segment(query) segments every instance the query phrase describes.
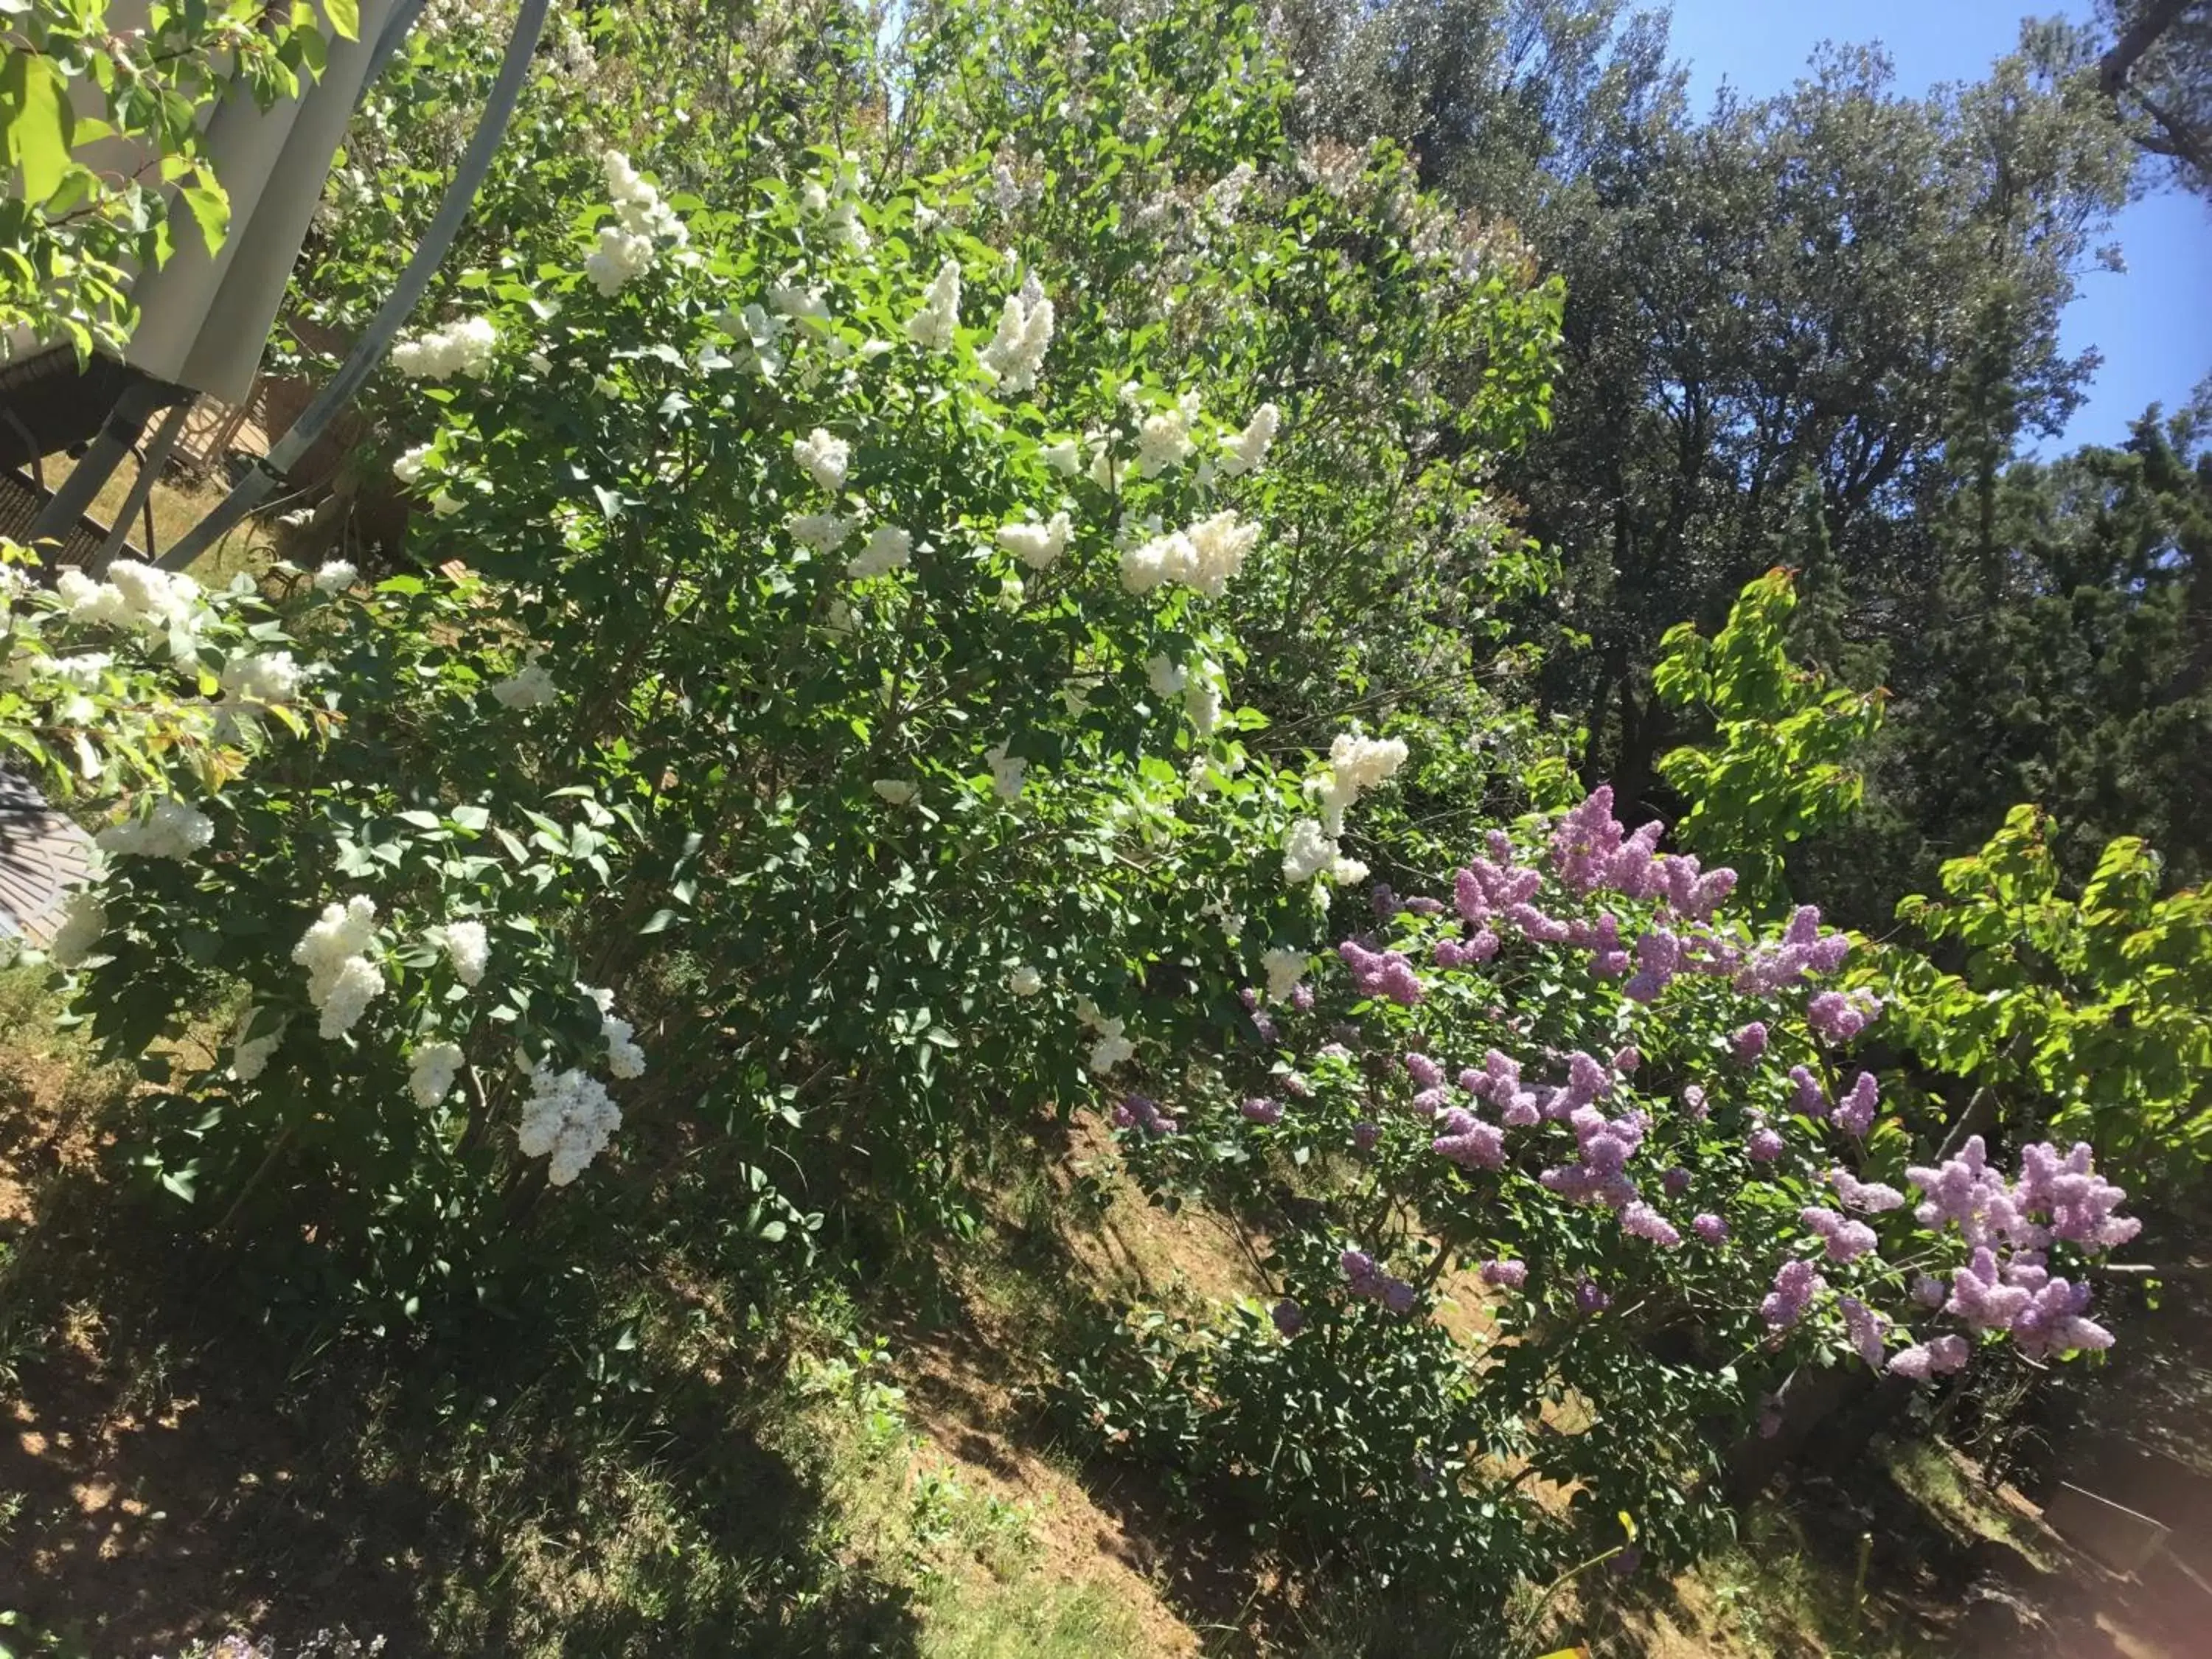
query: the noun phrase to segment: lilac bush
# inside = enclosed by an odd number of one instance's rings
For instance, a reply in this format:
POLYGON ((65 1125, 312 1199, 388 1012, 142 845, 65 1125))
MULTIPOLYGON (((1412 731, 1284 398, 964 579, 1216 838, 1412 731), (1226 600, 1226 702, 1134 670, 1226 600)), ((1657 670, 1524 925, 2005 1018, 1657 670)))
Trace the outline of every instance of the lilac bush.
MULTIPOLYGON (((1179 1380, 1200 1468, 1214 1435, 1224 1480, 1261 1480, 1240 1436, 1291 1408, 1279 1391, 1293 1374, 1358 1399, 1376 1351, 1416 1346, 1429 1361, 1426 1383, 1398 1403, 1431 1453, 1449 1431, 1460 1496, 1517 1528, 1507 1559, 1540 1573, 1585 1555, 1628 1511, 1660 1559, 1682 1559, 1706 1540, 1723 1507, 1715 1479, 1733 1447, 1759 1430, 1762 1401, 1801 1364, 1844 1364, 1927 1383, 1964 1370, 1985 1344, 2049 1361, 2108 1346, 2087 1273, 2137 1230, 2086 1146, 2024 1146, 2005 1174, 1978 1138, 1932 1165, 1911 1161, 1923 1103, 1867 1064, 1885 1006, 1880 986, 1841 981, 1853 942, 1805 906, 1765 927, 1730 903, 1734 874, 1663 850, 1661 825, 1623 826, 1604 787, 1562 816, 1492 831, 1449 882, 1449 905, 1377 889, 1375 926, 1343 941, 1308 1011, 1281 1005, 1238 1060, 1146 1085, 1172 1096, 1180 1134, 1159 1135, 1137 1114, 1120 1131, 1128 1164, 1154 1188, 1299 1194, 1275 1231, 1276 1318, 1245 1310, 1188 1336, 1191 1357, 1152 1376, 1179 1380), (1482 1329, 1474 1341, 1434 1341, 1437 1312, 1454 1303, 1482 1329), (1533 1480, 1571 1493, 1564 1523, 1531 1495, 1533 1480), (1546 1427, 1562 1401, 1576 1406, 1571 1432, 1546 1427)), ((1401 1523, 1417 1511, 1452 1528, 1470 1525, 1466 1505, 1434 1497, 1429 1466, 1376 1464, 1363 1433, 1335 1431, 1302 1455, 1364 1467, 1361 1505, 1395 1518, 1364 1542, 1345 1514, 1329 1545, 1358 1559, 1444 1560, 1458 1545, 1401 1523)), ((1289 1515, 1296 1496, 1268 1488, 1267 1502, 1289 1515)))

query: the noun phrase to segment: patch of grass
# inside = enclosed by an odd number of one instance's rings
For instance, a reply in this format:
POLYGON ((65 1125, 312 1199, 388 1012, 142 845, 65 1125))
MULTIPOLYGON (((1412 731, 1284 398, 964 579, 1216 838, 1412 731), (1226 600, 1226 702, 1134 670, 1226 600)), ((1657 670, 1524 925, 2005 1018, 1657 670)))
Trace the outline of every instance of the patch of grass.
POLYGON ((1758 1505, 1747 1518, 1743 1538, 1697 1568, 1693 1579, 1709 1595, 1717 1617, 1711 1634, 1729 1644, 1714 1651, 1753 1656, 1825 1655, 1832 1659, 1932 1659, 1936 1650, 1903 1626, 1875 1593, 1880 1588, 1857 1577, 1855 1562, 1831 1563, 1811 1546, 1801 1519, 1778 1504, 1758 1505))
POLYGON ((1141 1629, 1127 1607, 1101 1585, 1038 1579, 980 1588, 969 1584, 957 1585, 931 1601, 919 1651, 923 1659, 1106 1659, 1146 1652, 1141 1629))
MULTIPOLYGON (((192 477, 173 471, 155 484, 150 500, 156 555, 182 538, 227 492, 220 479, 192 477)), ((105 482, 88 508, 88 516, 112 529, 137 480, 137 461, 128 459, 105 482)), ((47 489, 58 489, 77 463, 65 454, 46 457, 42 467, 47 489)), ((145 515, 143 511, 133 517, 127 536, 130 545, 143 553, 146 537, 145 515)), ((235 532, 210 554, 211 558, 250 538, 248 529, 235 532)), ((205 559, 194 566, 195 575, 206 581, 205 559)), ((234 549, 228 556, 234 560, 241 555, 234 549)))

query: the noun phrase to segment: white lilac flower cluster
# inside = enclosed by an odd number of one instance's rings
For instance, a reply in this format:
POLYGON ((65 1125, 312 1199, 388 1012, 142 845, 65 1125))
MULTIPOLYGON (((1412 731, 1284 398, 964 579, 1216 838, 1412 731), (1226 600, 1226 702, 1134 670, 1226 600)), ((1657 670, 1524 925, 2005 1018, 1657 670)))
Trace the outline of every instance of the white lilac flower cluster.
POLYGON ((545 1157, 549 1158, 548 1180, 554 1187, 570 1185, 605 1147, 621 1123, 621 1114, 604 1085, 580 1069, 556 1073, 543 1063, 531 1073, 532 1093, 525 1105, 517 1133, 517 1146, 525 1157, 545 1157))
POLYGON ((261 1077, 283 1040, 289 1021, 281 1019, 259 1035, 250 1038, 246 1036, 264 1011, 249 1007, 233 1032, 230 1071, 234 1079, 242 1083, 251 1083, 261 1077))
POLYGON ((961 270, 957 259, 945 258, 926 294, 924 304, 905 325, 908 337, 927 350, 949 351, 956 341, 961 293, 961 270))
POLYGON ((1003 740, 986 751, 986 760, 991 772, 994 793, 1000 800, 1010 803, 1019 799, 1024 790, 1027 761, 1010 755, 1010 741, 1003 740))
POLYGON ((1079 440, 1070 437, 1041 447, 1038 456, 1050 470, 1060 477, 1073 478, 1082 470, 1082 446, 1079 440))
POLYGON ((116 560, 108 566, 106 580, 95 582, 79 569, 64 568, 56 577, 54 593, 65 607, 71 621, 82 624, 103 624, 169 638, 174 656, 179 662, 197 650, 197 629, 211 613, 198 583, 189 575, 165 572, 133 560, 116 560))
POLYGON ((647 1063, 644 1051, 634 1040, 634 1024, 613 1014, 613 991, 610 988, 594 988, 579 985, 578 988, 598 1007, 601 1017, 601 1036, 606 1046, 609 1071, 617 1079, 633 1079, 644 1074, 647 1063))
POLYGON ((848 471, 851 447, 848 442, 817 427, 806 437, 793 441, 793 459, 819 488, 833 497, 842 490, 848 471))
MULTIPOLYGON (((888 524, 878 526, 870 534, 861 552, 847 562, 846 574, 850 580, 860 580, 908 567, 913 542, 910 532, 888 524)), ((839 520, 849 528, 853 520, 839 520)))
POLYGON ((1007 296, 994 338, 978 351, 979 362, 1006 391, 1017 393, 1033 390, 1054 331, 1054 313, 1051 300, 1039 292, 1031 295, 1027 290, 1007 296))
POLYGON ((0 680, 13 687, 29 688, 54 703, 56 721, 61 725, 88 726, 99 718, 99 711, 90 695, 100 689, 108 672, 116 665, 113 653, 100 652, 82 653, 62 658, 47 657, 32 641, 33 636, 27 630, 14 640, 15 648, 0 675, 0 680), (40 685, 41 675, 51 684, 40 685))
POLYGON ((489 963, 489 945, 484 924, 472 920, 447 923, 431 929, 428 936, 431 943, 444 952, 449 959, 456 978, 463 986, 474 987, 481 982, 489 963))
POLYGON ((1218 464, 1220 471, 1233 477, 1258 471, 1264 463, 1279 426, 1279 410, 1273 402, 1262 404, 1240 433, 1224 434, 1220 440, 1222 453, 1218 464))
POLYGON ((818 552, 831 553, 842 547, 859 525, 856 518, 828 512, 793 514, 787 523, 787 530, 795 541, 818 552))
POLYGON ((1392 777, 1408 758, 1406 746, 1401 740, 1371 738, 1355 733, 1340 733, 1332 743, 1328 773, 1310 780, 1305 787, 1321 810, 1320 819, 1303 818, 1293 823, 1285 842, 1284 875, 1290 885, 1302 885, 1324 875, 1340 885, 1358 882, 1368 873, 1365 865, 1343 855, 1337 840, 1342 835, 1345 816, 1364 793, 1392 777))
POLYGON ((409 1087, 411 1097, 419 1107, 428 1109, 436 1107, 447 1097, 465 1061, 462 1048, 450 1041, 437 1041, 414 1049, 410 1060, 409 1087))
POLYGON ((339 559, 325 562, 312 576, 312 587, 316 592, 328 596, 342 594, 351 589, 359 580, 359 568, 353 562, 339 559))
POLYGON ((782 316, 773 316, 758 302, 749 302, 740 308, 725 311, 718 319, 718 328, 734 340, 738 357, 714 362, 717 353, 702 351, 702 367, 715 367, 733 361, 748 372, 764 379, 773 379, 784 368, 785 354, 782 341, 789 325, 782 316))
POLYGON ((422 444, 407 449, 393 460, 392 470, 394 476, 402 484, 413 485, 420 480, 434 452, 434 445, 422 444))
POLYGON ((106 932, 107 920, 106 908, 91 889, 80 887, 72 890, 64 900, 61 917, 46 953, 55 966, 72 971, 84 963, 106 932))
POLYGON ((542 648, 532 648, 524 666, 509 677, 489 686, 490 695, 506 708, 526 709, 538 707, 556 700, 559 690, 550 673, 541 663, 542 648))
POLYGON ((211 844, 213 822, 204 814, 172 797, 157 801, 144 817, 126 818, 101 830, 94 837, 96 847, 110 855, 166 859, 181 861, 211 844))
POLYGON ((1134 1044, 1125 1034, 1125 1020, 1105 1016, 1087 996, 1078 1000, 1077 1012, 1079 1019, 1097 1035, 1085 1063, 1094 1076, 1104 1077, 1134 1054, 1134 1044))
POLYGON ((377 948, 374 903, 358 894, 343 904, 330 903, 295 946, 292 960, 308 970, 307 999, 320 1012, 319 1035, 332 1041, 347 1034, 386 986, 382 972, 372 957, 377 948))
POLYGON ((444 380, 457 374, 480 380, 488 374, 497 344, 496 329, 489 319, 477 316, 463 319, 397 343, 391 351, 391 362, 396 371, 410 379, 444 380))
POLYGON ((1032 964, 1022 963, 1018 965, 1006 975, 1005 983, 1009 993, 1016 997, 1025 998, 1037 994, 1042 988, 1044 981, 1041 972, 1032 964))
POLYGON ((769 306, 787 319, 818 333, 826 331, 830 320, 831 313, 826 299, 819 290, 805 289, 789 283, 779 283, 769 288, 768 296, 769 306))
POLYGON ((1142 595, 1168 583, 1185 586, 1208 598, 1220 598, 1259 539, 1260 526, 1241 521, 1233 509, 1215 514, 1182 530, 1154 537, 1123 550, 1120 577, 1126 591, 1142 595))
POLYGON ((689 240, 687 228, 661 200, 656 189, 635 170, 626 155, 610 149, 601 157, 602 171, 618 222, 599 228, 596 249, 585 260, 584 271, 603 296, 610 297, 654 264, 662 240, 680 247, 689 240))
POLYGON ((1218 664, 1210 659, 1200 657, 1188 667, 1182 690, 1186 715, 1199 738, 1209 738, 1218 724, 1227 690, 1225 674, 1218 664))
POLYGON ((1200 401, 1196 393, 1185 393, 1173 408, 1148 416, 1139 428, 1138 441, 1138 470, 1140 477, 1150 479, 1188 459, 1196 447, 1191 428, 1200 416, 1200 401))
POLYGON ((1310 968, 1310 959, 1308 953, 1285 946, 1276 946, 1267 951, 1262 958, 1262 967, 1267 977, 1267 997, 1270 1002, 1281 1002, 1291 997, 1310 968))
POLYGON ((1064 552, 1073 531, 1068 514, 1060 511, 1044 524, 1012 523, 1001 526, 996 532, 997 544, 1031 569, 1042 571, 1055 564, 1064 552))
POLYGON ((219 680, 226 701, 242 707, 273 707, 289 702, 297 694, 304 672, 289 653, 277 652, 234 655, 224 664, 219 680))
POLYGON ((837 180, 840 194, 833 202, 829 187, 812 179, 801 185, 798 196, 801 212, 805 217, 823 220, 826 234, 834 244, 854 254, 865 254, 872 245, 872 238, 859 216, 858 201, 854 194, 866 182, 856 166, 848 160, 843 165, 837 180))

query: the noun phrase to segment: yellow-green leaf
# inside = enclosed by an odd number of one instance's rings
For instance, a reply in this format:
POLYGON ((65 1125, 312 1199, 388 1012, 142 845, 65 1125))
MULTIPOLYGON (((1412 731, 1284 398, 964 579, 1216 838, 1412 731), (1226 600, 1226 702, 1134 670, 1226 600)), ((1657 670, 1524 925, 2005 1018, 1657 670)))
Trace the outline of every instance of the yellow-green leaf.
POLYGON ((8 53, 4 70, 0 70, 0 113, 8 117, 0 125, 6 131, 7 158, 21 168, 26 200, 42 204, 57 191, 69 166, 74 118, 60 71, 49 58, 27 51, 8 53))
POLYGON ((209 252, 212 255, 219 250, 227 236, 231 209, 226 192, 204 167, 198 173, 202 183, 183 187, 181 194, 201 232, 209 252))

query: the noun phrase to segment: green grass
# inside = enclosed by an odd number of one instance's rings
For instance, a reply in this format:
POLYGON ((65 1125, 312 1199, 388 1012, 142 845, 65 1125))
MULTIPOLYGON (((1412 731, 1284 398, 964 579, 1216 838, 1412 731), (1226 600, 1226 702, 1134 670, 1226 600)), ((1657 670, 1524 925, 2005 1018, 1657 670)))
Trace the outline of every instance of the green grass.
POLYGON ((1144 1652, 1142 1633, 1130 1612, 1100 1585, 1048 1581, 1000 1584, 982 1592, 963 1588, 932 1602, 920 1650, 925 1659, 1099 1659, 1144 1652))

